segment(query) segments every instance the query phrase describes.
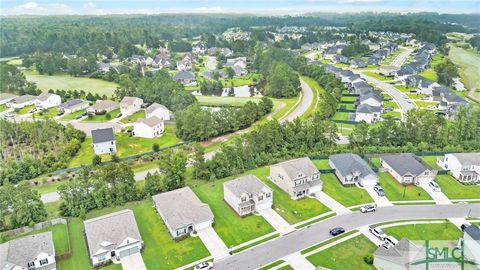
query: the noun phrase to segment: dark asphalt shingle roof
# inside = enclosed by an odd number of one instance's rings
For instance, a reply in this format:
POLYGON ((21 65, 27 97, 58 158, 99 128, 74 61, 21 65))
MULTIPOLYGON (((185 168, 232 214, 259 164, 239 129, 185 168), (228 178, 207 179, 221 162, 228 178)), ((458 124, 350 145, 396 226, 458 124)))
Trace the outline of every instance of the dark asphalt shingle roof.
POLYGON ((464 231, 467 234, 475 240, 480 240, 480 229, 475 225, 471 225, 467 227, 466 227, 464 231))
POLYGON ((371 174, 375 174, 373 171, 361 157, 355 154, 346 153, 348 154, 341 154, 333 155, 329 157, 330 161, 334 164, 338 172, 343 176, 345 176, 349 174, 353 174, 355 172, 359 172, 360 176, 364 177, 371 174))
POLYGON ((429 169, 417 159, 417 157, 409 153, 403 154, 397 154, 381 156, 384 162, 385 162, 394 170, 400 175, 405 175, 406 173, 410 173, 414 175, 418 175, 429 169))
POLYGON ((92 135, 93 143, 99 143, 111 141, 115 140, 114 131, 113 133, 113 128, 106 128, 104 129, 96 129, 91 131, 92 135))
MULTIPOLYGON (((52 231, 30 235, 15 239, 0 245, 0 267, 7 269, 8 266, 17 265, 27 269, 27 263, 32 261, 41 253, 46 253, 53 256, 55 254, 52 236, 52 231)), ((41 268, 42 270, 53 269, 56 264, 49 264, 48 267, 41 268)))

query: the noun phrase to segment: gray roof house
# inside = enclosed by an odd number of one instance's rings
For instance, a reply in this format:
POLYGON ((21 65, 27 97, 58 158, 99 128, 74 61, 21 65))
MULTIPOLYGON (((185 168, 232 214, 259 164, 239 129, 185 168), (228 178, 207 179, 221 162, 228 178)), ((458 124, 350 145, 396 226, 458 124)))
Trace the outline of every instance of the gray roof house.
POLYGON ((85 109, 89 107, 89 102, 79 99, 73 99, 71 100, 70 100, 61 104, 58 108, 59 108, 59 111, 61 111, 65 113, 70 113, 85 109))
POLYGON ((470 260, 474 261, 478 264, 480 264, 480 230, 478 226, 476 225, 471 225, 467 227, 466 227, 464 231, 464 235, 463 240, 464 238, 465 255, 468 260, 470 260))
POLYGON ((267 208, 271 208, 273 200, 273 191, 264 183, 255 176, 253 175, 246 175, 224 183, 224 199, 230 206, 233 209, 241 216, 247 215, 259 210, 262 210, 267 208))
POLYGON ((37 234, 29 235, 0 244, 0 269, 5 270, 34 269, 45 270, 52 270, 56 269, 55 252, 51 231, 37 234))
POLYGON ((213 213, 208 205, 202 202, 189 187, 184 187, 182 188, 162 193, 152 196, 154 206, 168 229, 173 238, 178 238, 199 230, 208 228, 212 226, 214 219, 213 213))
POLYGON ((419 158, 412 154, 408 153, 400 154, 385 155, 381 156, 381 163, 383 168, 392 175, 392 177, 402 184, 414 184, 418 185, 427 184, 431 181, 433 181, 436 175, 436 171, 429 168, 421 162, 419 158))
POLYGON ((179 71, 173 78, 174 80, 179 82, 183 84, 192 84, 196 82, 195 74, 193 72, 189 71, 179 71))
POLYGON ((291 199, 299 199, 322 190, 323 184, 320 177, 320 173, 317 168, 308 157, 304 157, 283 162, 270 166, 270 180, 290 195, 291 199))
POLYGON ((444 169, 449 170, 452 174, 454 178, 461 182, 480 182, 480 152, 476 153, 457 153, 445 154, 445 156, 437 159, 437 165, 444 169))
POLYGON ((120 211, 84 221, 85 235, 90 259, 92 266, 108 260, 118 260, 122 258, 141 251, 143 244, 139 230, 132 210, 128 209, 120 211))
POLYGON ((412 243, 406 238, 402 238, 396 245, 388 249, 382 246, 378 247, 376 251, 373 254, 374 260, 373 264, 376 269, 383 270, 398 269, 396 270, 405 269, 403 270, 411 269, 410 263, 412 259, 416 257, 420 253, 421 249, 412 243))
POLYGON ((11 100, 19 96, 7 93, 0 93, 0 105, 6 104, 7 103, 11 100))
POLYGON ((6 103, 7 107, 16 108, 22 108, 26 106, 34 104, 37 98, 36 96, 30 95, 21 95, 23 96, 18 96, 10 100, 6 103))
POLYGON ((371 124, 376 122, 380 120, 381 113, 381 109, 382 110, 380 106, 374 106, 367 104, 361 104, 357 106, 355 113, 355 121, 358 122, 364 121, 367 123, 371 124))
POLYGON ((374 90, 374 87, 364 81, 360 81, 352 84, 352 86, 351 93, 354 94, 362 95, 372 91, 374 90))
POLYGON ((97 113, 95 114, 103 113, 107 113, 116 109, 120 107, 120 104, 117 102, 109 100, 97 100, 95 104, 87 108, 87 112, 92 113, 97 113))
POLYGON ((364 61, 360 59, 355 58, 350 61, 350 67, 355 68, 362 68, 367 66, 367 63, 364 61))
POLYGON ((94 151, 96 155, 107 154, 111 154, 116 153, 116 143, 113 128, 106 128, 102 129, 96 129, 91 131, 94 151))
POLYGON ((378 181, 378 177, 374 172, 362 158, 355 154, 341 154, 333 155, 329 157, 329 164, 334 170, 335 168, 335 173, 340 181, 344 185, 350 185, 358 183, 362 186, 375 186, 378 181))

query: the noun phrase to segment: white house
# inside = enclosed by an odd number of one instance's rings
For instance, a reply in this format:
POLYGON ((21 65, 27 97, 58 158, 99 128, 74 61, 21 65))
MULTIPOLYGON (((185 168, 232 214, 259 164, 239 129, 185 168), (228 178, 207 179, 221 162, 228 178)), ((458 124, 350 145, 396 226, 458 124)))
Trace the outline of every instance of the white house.
POLYGON ((360 104, 364 104, 376 107, 381 107, 383 104, 383 97, 376 93, 373 92, 366 94, 359 97, 358 99, 358 103, 360 104))
POLYGON ((355 154, 337 154, 329 157, 329 164, 331 168, 335 169, 335 173, 338 178, 343 185, 352 185, 357 183, 363 186, 375 186, 378 181, 378 176, 374 172, 363 159, 359 156, 355 154))
POLYGON ((187 59, 185 59, 177 61, 177 70, 182 71, 187 71, 191 70, 193 65, 192 64, 191 60, 187 59))
POLYGON ((90 113, 100 114, 101 113, 107 113, 114 110, 119 108, 119 103, 114 101, 108 100, 97 100, 95 104, 87 108, 87 112, 90 113))
POLYGON ((231 66, 229 67, 237 66, 242 68, 245 69, 247 65, 247 61, 246 57, 236 57, 238 58, 227 59, 226 66, 231 66))
POLYGON ((157 103, 154 103, 145 109, 146 117, 147 118, 149 118, 155 116, 166 121, 169 121, 171 118, 171 112, 169 109, 162 105, 157 103))
POLYGON ((480 181, 480 153, 455 153, 451 154, 447 154, 442 158, 437 159, 437 165, 446 170, 449 170, 456 179, 461 182, 476 182, 480 181))
POLYGON ((55 252, 52 235, 52 231, 42 233, 29 235, 0 244, 0 269, 5 270, 31 270, 35 269, 48 270, 55 270, 56 268, 55 252))
POLYGON ((143 100, 140 98, 136 97, 124 96, 120 103, 120 110, 123 116, 129 115, 133 114, 141 109, 141 105, 143 104, 143 100))
POLYGON ((367 104, 361 104, 356 108, 355 117, 355 121, 357 122, 364 121, 370 124, 374 123, 380 120, 381 111, 381 107, 377 106, 371 106, 367 104))
POLYGON ((427 184, 435 178, 437 172, 428 168, 413 154, 406 153, 404 154, 397 154, 387 155, 381 156, 381 164, 385 171, 389 172, 392 177, 402 184, 413 184, 418 185, 423 184, 427 184))
POLYGON ((112 154, 116 153, 116 143, 113 128, 105 128, 103 129, 96 129, 91 131, 93 144, 94 152, 96 155, 107 154, 112 154))
POLYGON ((52 107, 56 107, 60 105, 61 105, 61 97, 58 95, 50 93, 41 93, 37 98, 35 102, 35 105, 37 109, 47 109, 52 107))
POLYGON ((7 93, 0 93, 0 105, 6 104, 7 103, 13 99, 19 96, 7 93))
POLYGON ((154 206, 162 219, 173 238, 178 238, 196 231, 203 229, 210 228, 214 221, 214 216, 209 206, 201 201, 189 187, 182 188, 162 193, 152 196, 154 206))
POLYGON ((478 226, 476 225, 471 225, 464 229, 464 235, 463 240, 464 238, 465 255, 466 259, 473 261, 474 261, 478 264, 480 264, 480 230, 478 226))
POLYGON ((151 138, 153 138, 158 137, 162 135, 164 131, 164 122, 162 119, 155 116, 152 116, 152 117, 144 119, 140 119, 136 122, 134 123, 134 127, 132 135, 136 137, 151 138))
POLYGON ((143 242, 132 210, 128 209, 120 211, 84 221, 85 237, 87 244, 89 256, 92 265, 94 266, 109 260, 120 260, 124 257, 141 252, 143 242))
POLYGON ((241 216, 247 215, 263 209, 271 208, 273 200, 273 191, 265 184, 254 175, 246 175, 224 183, 224 199, 230 206, 234 210, 241 216))
POLYGON ((66 114, 68 114, 85 109, 89 107, 89 102, 79 99, 73 99, 63 103, 59 106, 59 110, 65 113, 66 114))
POLYGON ((26 106, 32 105, 35 104, 37 97, 32 95, 23 95, 14 98, 7 102, 6 105, 8 107, 16 109, 20 109, 26 106))

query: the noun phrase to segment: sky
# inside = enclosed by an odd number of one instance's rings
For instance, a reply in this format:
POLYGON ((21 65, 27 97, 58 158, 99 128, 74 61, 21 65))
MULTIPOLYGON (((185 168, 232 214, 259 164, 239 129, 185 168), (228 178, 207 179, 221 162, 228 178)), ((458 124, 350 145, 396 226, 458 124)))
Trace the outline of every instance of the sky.
POLYGON ((272 15, 291 14, 300 14, 306 12, 355 12, 368 11, 379 12, 383 11, 392 12, 419 12, 424 11, 444 13, 480 13, 480 0, 357 0, 222 0, 134 0, 87 0, 83 1, 65 0, 35 0, 31 1, 7 0, 0 0, 0 15, 21 15, 25 14, 42 15, 71 14, 147 14, 170 13, 251 13, 272 15))

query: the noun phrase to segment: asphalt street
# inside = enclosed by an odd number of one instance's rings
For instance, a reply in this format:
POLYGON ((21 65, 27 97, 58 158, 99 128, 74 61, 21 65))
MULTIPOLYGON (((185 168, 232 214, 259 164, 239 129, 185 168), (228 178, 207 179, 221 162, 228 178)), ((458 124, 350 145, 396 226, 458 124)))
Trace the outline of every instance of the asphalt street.
POLYGON ((308 109, 310 105, 314 102, 313 98, 314 98, 313 90, 310 87, 305 81, 301 80, 300 81, 303 95, 300 104, 291 112, 285 117, 280 120, 280 122, 291 121, 303 115, 308 109))

